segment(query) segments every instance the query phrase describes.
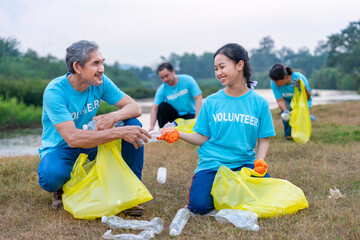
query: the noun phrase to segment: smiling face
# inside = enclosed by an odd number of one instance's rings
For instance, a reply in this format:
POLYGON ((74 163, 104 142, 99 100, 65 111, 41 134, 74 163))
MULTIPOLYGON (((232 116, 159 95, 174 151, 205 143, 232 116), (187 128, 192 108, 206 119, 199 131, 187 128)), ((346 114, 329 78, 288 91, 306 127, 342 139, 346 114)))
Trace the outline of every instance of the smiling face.
POLYGON ((214 68, 216 77, 219 79, 223 86, 231 86, 238 83, 242 80, 243 80, 243 71, 244 63, 241 59, 236 65, 231 59, 226 56, 222 54, 218 54, 214 59, 214 68))
POLYGON ((171 86, 175 86, 176 84, 176 80, 175 73, 174 69, 173 71, 170 71, 166 68, 164 68, 164 69, 158 72, 158 74, 163 82, 171 86))
POLYGON ((104 67, 103 63, 105 59, 104 59, 102 54, 101 52, 97 50, 89 54, 89 60, 82 66, 79 65, 78 69, 77 73, 78 72, 83 82, 88 85, 99 86, 103 83, 102 78, 102 76, 104 72, 104 67))

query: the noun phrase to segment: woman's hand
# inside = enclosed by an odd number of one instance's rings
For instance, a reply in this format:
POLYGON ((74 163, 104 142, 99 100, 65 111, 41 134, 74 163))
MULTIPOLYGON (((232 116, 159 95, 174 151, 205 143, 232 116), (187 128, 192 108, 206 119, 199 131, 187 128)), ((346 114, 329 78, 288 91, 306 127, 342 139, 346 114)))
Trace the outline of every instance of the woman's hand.
POLYGON ((254 167, 255 165, 254 171, 255 171, 260 174, 262 174, 266 173, 268 169, 268 165, 267 164, 264 160, 260 159, 256 159, 254 162, 254 167))
POLYGON ((163 128, 165 129, 161 129, 161 131, 162 135, 156 138, 159 140, 163 140, 167 142, 168 143, 173 143, 179 139, 180 135, 180 132, 179 134, 178 130, 171 128, 163 128))

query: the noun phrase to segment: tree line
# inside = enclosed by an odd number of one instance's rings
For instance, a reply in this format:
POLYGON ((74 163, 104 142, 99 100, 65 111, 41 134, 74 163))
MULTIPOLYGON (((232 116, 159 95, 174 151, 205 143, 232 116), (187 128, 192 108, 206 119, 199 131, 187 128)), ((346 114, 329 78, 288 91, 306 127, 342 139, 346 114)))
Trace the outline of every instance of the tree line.
MULTIPOLYGON (((286 47, 276 50, 274 40, 269 36, 264 37, 259 43, 259 47, 249 50, 250 60, 252 71, 252 80, 258 81, 258 88, 270 88, 270 82, 268 72, 274 63, 281 63, 301 72, 308 77, 311 87, 317 89, 360 90, 360 21, 348 23, 350 24, 338 33, 329 36, 327 40, 319 43, 312 54, 309 49, 304 47, 296 51, 286 47)), ((42 94, 49 81, 56 77, 66 73, 65 61, 58 59, 50 54, 45 57, 40 57, 34 50, 29 49, 23 54, 19 49, 19 40, 8 37, 0 37, 0 98, 2 102, 8 99, 15 98, 28 105, 42 106, 42 94)), ((157 87, 162 83, 153 68, 147 66, 140 68, 136 67, 128 69, 122 69, 120 63, 116 62, 111 65, 105 64, 105 74, 112 79, 117 86, 134 98, 146 98, 153 97, 157 87)), ((173 53, 168 57, 161 57, 161 60, 171 62, 178 73, 185 73, 193 76, 198 82, 203 91, 205 96, 218 90, 221 86, 214 76, 213 61, 213 52, 206 52, 200 55, 192 53, 185 53, 181 55, 173 53)))

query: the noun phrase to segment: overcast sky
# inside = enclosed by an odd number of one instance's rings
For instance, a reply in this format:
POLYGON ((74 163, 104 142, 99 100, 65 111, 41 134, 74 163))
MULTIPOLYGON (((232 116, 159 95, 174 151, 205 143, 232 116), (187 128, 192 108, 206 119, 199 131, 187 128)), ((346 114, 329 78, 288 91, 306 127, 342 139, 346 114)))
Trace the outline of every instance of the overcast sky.
POLYGON ((337 33, 348 26, 349 22, 360 20, 360 0, 354 0, 234 0, 119 0, 0 0, 0 37, 9 37, 16 38, 20 43, 20 48, 23 53, 29 48, 34 49, 41 57, 50 54, 64 60, 65 50, 73 42, 83 39, 91 40, 97 42, 100 46, 107 63, 111 64, 117 61, 121 64, 133 64, 139 66, 155 66, 161 61, 160 56, 168 57, 172 52, 181 55, 186 52, 190 53, 201 54, 205 52, 214 52, 225 43, 232 42, 239 43, 249 50, 258 47, 261 39, 266 36, 270 36, 275 42, 275 48, 279 49, 285 46, 295 50, 305 46, 313 51, 320 41, 325 41, 329 35, 337 33))

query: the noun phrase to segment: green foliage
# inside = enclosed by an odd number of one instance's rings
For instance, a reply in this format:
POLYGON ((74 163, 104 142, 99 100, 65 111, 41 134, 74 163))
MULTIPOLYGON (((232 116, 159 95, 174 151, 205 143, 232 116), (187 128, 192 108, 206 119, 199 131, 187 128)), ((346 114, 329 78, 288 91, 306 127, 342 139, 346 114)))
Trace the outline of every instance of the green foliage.
POLYGON ((15 98, 11 98, 7 100, 0 96, 0 130, 11 128, 20 128, 38 126, 41 124, 42 107, 36 107, 32 105, 27 105, 20 101, 15 98))
POLYGON ((352 79, 348 78, 344 78, 344 83, 340 84, 344 87, 349 87, 353 86, 352 90, 360 87, 360 58, 359 60, 360 52, 360 21, 352 22, 344 29, 340 33, 331 35, 328 39, 327 43, 322 47, 328 49, 329 53, 326 61, 326 65, 330 67, 336 67, 344 73, 350 74, 352 79), (350 81, 355 82, 351 85, 350 81))
POLYGON ((309 79, 311 83, 313 88, 320 89, 337 89, 339 88, 338 84, 340 83, 339 78, 340 80, 343 75, 337 68, 333 68, 325 67, 314 72, 309 79))
POLYGON ((131 97, 135 99, 151 98, 154 97, 156 90, 154 89, 150 89, 143 87, 138 87, 134 88, 130 88, 124 89, 122 90, 131 97))
POLYGON ((134 88, 142 86, 142 83, 139 78, 136 77, 131 71, 125 70, 120 69, 117 63, 116 63, 112 66, 105 65, 105 73, 120 89, 127 88, 134 88))
POLYGON ((270 81, 271 81, 269 77, 267 72, 256 73, 256 72, 252 74, 251 79, 251 80, 259 82, 258 83, 256 87, 258 89, 264 89, 271 88, 270 81))
POLYGON ((96 114, 96 115, 100 115, 104 114, 118 110, 118 108, 117 107, 113 105, 109 105, 109 104, 103 101, 101 101, 99 108, 96 114))
POLYGON ((179 73, 188 74, 192 76, 196 79, 205 78, 211 78, 214 76, 213 59, 213 53, 206 52, 199 56, 198 56, 193 53, 185 53, 181 56, 173 53, 167 59, 163 58, 164 61, 169 62, 174 66, 175 70, 179 73))
POLYGON ((250 50, 250 61, 251 67, 253 72, 259 73, 268 72, 269 70, 275 63, 280 62, 280 60, 276 55, 274 48, 275 43, 274 42, 270 37, 271 36, 266 36, 268 37, 264 37, 260 42, 260 45, 258 49, 256 49, 250 50))

